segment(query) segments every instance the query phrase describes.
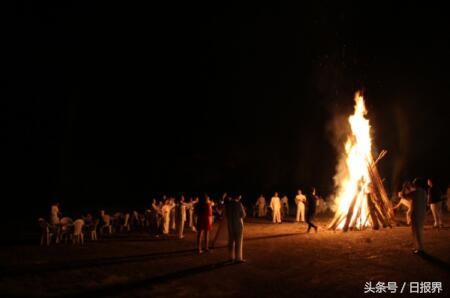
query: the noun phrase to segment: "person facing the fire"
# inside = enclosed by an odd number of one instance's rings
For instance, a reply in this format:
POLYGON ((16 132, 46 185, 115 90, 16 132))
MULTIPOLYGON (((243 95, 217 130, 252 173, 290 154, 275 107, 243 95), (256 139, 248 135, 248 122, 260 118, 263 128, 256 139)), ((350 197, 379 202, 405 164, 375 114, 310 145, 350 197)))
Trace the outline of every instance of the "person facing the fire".
POLYGON ((246 214, 245 210, 241 202, 241 196, 235 196, 234 199, 230 200, 225 207, 225 211, 227 219, 228 227, 228 243, 230 258, 231 261, 238 262, 246 262, 243 258, 243 236, 244 224, 243 219, 245 218, 246 214))
POLYGON ((306 220, 308 225, 307 232, 308 234, 310 231, 311 227, 315 229, 316 233, 318 229, 317 226, 313 223, 314 217, 316 211, 317 199, 318 199, 316 193, 315 188, 313 188, 311 194, 307 196, 307 209, 306 220))
POLYGON ((411 225, 414 243, 414 248, 413 253, 418 254, 424 252, 423 239, 423 231, 426 214, 426 208, 427 198, 426 187, 425 183, 422 179, 416 178, 411 185, 409 185, 404 195, 411 200, 411 225))
POLYGON ((209 235, 212 228, 212 203, 208 195, 204 194, 206 195, 200 197, 200 201, 198 203, 196 207, 197 211, 197 243, 198 252, 199 254, 203 253, 203 247, 207 253, 209 250, 209 235), (201 243, 204 242, 204 247, 201 243))

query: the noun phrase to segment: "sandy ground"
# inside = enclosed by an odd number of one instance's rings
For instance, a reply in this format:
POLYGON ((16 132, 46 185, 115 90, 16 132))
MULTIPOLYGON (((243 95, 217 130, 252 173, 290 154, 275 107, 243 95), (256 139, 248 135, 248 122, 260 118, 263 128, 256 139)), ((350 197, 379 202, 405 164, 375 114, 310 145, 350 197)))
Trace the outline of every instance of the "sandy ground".
MULTIPOLYGON (((273 224, 266 220, 248 219, 245 228, 245 257, 248 261, 243 264, 234 264, 227 262, 229 256, 222 240, 217 248, 206 254, 198 255, 195 249, 195 234, 189 231, 183 240, 171 239, 158 239, 139 233, 120 235, 88 243, 83 247, 66 244, 43 247, 36 245, 11 245, 0 248, 1 275, 0 284, 0 297, 22 296, 26 297, 55 296, 89 297, 192 297, 196 296, 273 297, 349 297, 370 296, 364 293, 364 282, 395 282, 400 286, 405 282, 423 281, 442 282, 443 292, 434 296, 450 296, 450 228, 436 230, 431 227, 429 217, 425 232, 425 243, 429 256, 418 256, 411 253, 412 243, 410 227, 401 227, 372 231, 333 232, 324 229, 330 218, 317 218, 320 228, 318 233, 305 233, 306 226, 291 222, 273 224)), ((376 297, 393 296, 397 294, 371 294, 376 297)), ((445 223, 449 223, 450 215, 445 215, 445 223)))

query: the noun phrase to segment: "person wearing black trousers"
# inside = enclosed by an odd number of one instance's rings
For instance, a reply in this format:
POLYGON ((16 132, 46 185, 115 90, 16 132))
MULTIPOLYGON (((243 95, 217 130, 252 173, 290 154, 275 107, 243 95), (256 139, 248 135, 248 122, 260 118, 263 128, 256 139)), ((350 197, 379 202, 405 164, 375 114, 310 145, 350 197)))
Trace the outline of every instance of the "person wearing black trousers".
POLYGON ((311 194, 307 196, 307 209, 306 220, 308 225, 307 232, 308 233, 309 233, 311 228, 314 228, 316 233, 318 229, 317 227, 313 222, 316 210, 317 200, 318 199, 316 195, 315 188, 313 188, 311 194))

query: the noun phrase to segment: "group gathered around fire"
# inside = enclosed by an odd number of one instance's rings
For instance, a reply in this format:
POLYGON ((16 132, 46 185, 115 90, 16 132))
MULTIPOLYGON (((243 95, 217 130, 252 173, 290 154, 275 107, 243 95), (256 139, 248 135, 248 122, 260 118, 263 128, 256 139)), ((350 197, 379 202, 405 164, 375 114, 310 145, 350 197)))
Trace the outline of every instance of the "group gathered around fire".
MULTIPOLYGON (((230 259, 236 262, 244 262, 243 255, 243 241, 244 219, 249 212, 254 217, 270 220, 275 224, 288 220, 291 209, 287 195, 280 197, 276 191, 269 201, 262 194, 257 198, 255 203, 249 208, 243 207, 241 195, 230 196, 225 192, 219 199, 213 200, 206 194, 201 196, 187 199, 182 195, 178 198, 162 196, 162 200, 154 199, 148 209, 143 212, 134 211, 130 212, 117 212, 111 215, 102 210, 95 215, 89 213, 74 220, 68 216, 62 217, 59 203, 52 204, 50 212, 50 220, 38 219, 42 230, 41 245, 48 245, 52 243, 66 242, 70 241, 83 244, 85 240, 98 240, 97 234, 106 235, 120 232, 141 231, 149 233, 154 237, 175 238, 182 239, 186 228, 197 233, 196 241, 199 254, 209 251, 210 247, 214 247, 218 239, 228 237, 228 244, 230 255, 230 259), (214 236, 210 237, 213 223, 217 223, 217 228, 214 236)), ((406 224, 411 226, 414 240, 414 253, 420 253, 424 251, 423 242, 423 230, 428 204, 434 219, 434 227, 439 228, 443 227, 442 216, 443 202, 445 198, 431 180, 416 179, 411 182, 405 182, 398 196, 399 202, 392 207, 393 211, 403 206, 406 208, 406 224)), ((307 224, 306 232, 310 232, 312 227, 317 233, 318 228, 314 221, 315 214, 327 212, 330 208, 327 201, 316 194, 316 190, 312 188, 311 192, 305 195, 300 189, 294 197, 295 209, 294 213, 295 222, 307 224)))

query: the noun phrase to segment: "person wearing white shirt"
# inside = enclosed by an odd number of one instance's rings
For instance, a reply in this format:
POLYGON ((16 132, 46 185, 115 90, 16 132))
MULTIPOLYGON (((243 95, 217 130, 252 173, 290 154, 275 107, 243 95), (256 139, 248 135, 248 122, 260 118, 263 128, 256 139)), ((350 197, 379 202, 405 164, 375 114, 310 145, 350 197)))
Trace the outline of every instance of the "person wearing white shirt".
POLYGON ((295 198, 295 202, 297 206, 297 210, 296 219, 297 222, 302 221, 300 222, 305 222, 305 210, 306 196, 302 194, 302 190, 298 190, 298 193, 295 198))

